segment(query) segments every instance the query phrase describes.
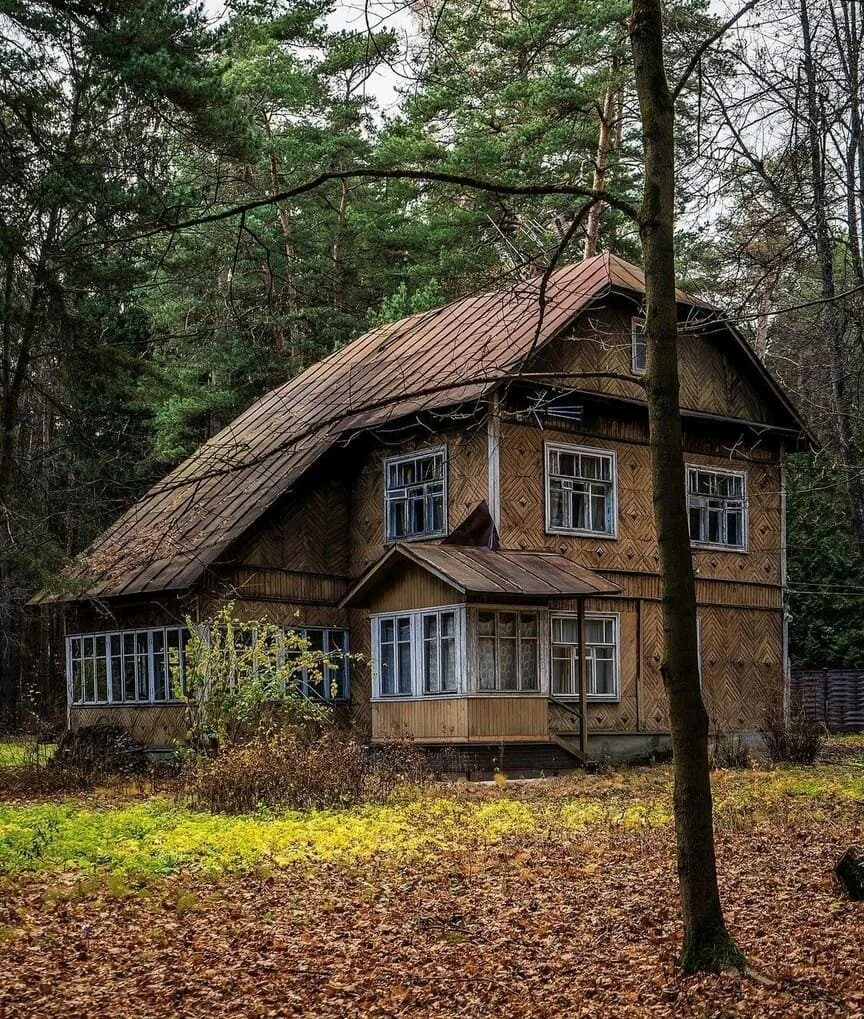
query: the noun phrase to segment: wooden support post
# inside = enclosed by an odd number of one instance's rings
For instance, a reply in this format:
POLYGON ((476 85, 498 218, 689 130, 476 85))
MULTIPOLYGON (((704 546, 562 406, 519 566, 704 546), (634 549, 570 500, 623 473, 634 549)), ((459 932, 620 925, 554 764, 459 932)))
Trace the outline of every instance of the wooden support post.
POLYGON ((580 753, 587 756, 588 750, 588 717, 587 694, 587 674, 585 658, 585 632, 584 599, 580 598, 577 603, 578 649, 578 675, 580 724, 579 739, 580 753))

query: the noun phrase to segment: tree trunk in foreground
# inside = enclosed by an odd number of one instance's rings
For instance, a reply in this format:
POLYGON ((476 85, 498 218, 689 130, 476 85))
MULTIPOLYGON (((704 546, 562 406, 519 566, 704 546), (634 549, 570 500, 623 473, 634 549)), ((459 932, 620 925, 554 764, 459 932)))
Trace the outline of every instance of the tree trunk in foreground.
POLYGON ((717 883, 708 748, 708 720, 699 684, 695 586, 688 528, 678 370, 674 246, 674 101, 666 81, 660 0, 633 0, 631 34, 636 84, 642 120, 645 178, 640 227, 645 271, 648 362, 646 386, 649 421, 654 513, 659 545, 665 655, 661 668, 669 704, 674 764, 674 804, 678 872, 685 932, 681 965, 688 971, 742 967, 745 960, 725 928, 717 883))

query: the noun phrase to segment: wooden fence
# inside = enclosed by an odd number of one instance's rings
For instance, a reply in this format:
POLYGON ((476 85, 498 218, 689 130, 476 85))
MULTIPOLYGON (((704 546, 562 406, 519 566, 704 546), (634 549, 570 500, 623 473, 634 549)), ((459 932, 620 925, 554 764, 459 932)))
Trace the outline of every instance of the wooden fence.
POLYGON ((793 702, 801 705, 809 718, 826 723, 829 731, 838 733, 864 731, 864 670, 812 670, 791 673, 791 689, 793 702))

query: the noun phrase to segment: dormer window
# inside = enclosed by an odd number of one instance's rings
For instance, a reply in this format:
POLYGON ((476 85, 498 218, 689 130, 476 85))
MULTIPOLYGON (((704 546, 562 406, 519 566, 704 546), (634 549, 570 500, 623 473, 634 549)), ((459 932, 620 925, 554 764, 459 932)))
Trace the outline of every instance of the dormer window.
POLYGON ((646 335, 644 330, 645 324, 644 319, 634 317, 631 321, 631 370, 634 375, 645 375, 647 368, 647 348, 646 335))
POLYGON ((446 532, 446 447, 400 457, 388 458, 385 462, 385 490, 386 540, 399 540, 443 536, 446 532))

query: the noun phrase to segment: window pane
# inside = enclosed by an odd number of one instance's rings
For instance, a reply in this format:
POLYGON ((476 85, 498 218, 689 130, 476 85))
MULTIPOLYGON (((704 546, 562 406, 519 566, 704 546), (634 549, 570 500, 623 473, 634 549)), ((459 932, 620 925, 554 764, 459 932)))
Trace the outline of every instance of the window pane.
POLYGON ((411 646, 410 641, 400 641, 397 646, 398 648, 398 692, 401 694, 410 694, 412 689, 411 678, 411 646))
POLYGON ((493 637, 479 637, 479 688, 483 690, 496 690, 496 643, 493 637))
POLYGON ((154 700, 163 701, 167 699, 168 679, 165 658, 165 647, 164 632, 160 630, 152 633, 153 649, 154 700))
POLYGON ((115 702, 123 702, 125 693, 123 674, 122 641, 120 634, 109 637, 111 668, 111 699, 115 702))
POLYGON ((550 483, 550 524, 554 527, 570 527, 569 520, 566 512, 567 500, 565 493, 560 482, 553 480, 550 483))
POLYGON ((595 688, 592 692, 599 696, 611 696, 615 694, 614 671, 614 661, 610 658, 598 658, 595 661, 595 688))
POLYGON ((457 690, 456 660, 456 642, 454 637, 442 638, 441 647, 441 673, 440 678, 441 690, 447 692, 453 692, 457 690))
POLYGON ((579 640, 578 621, 576 618, 553 618, 553 640, 560 643, 577 644, 579 640))
POLYGON ((495 614, 490 612, 480 612, 478 615, 478 633, 481 635, 494 635, 495 631, 495 614))
POLYGON ((394 639, 394 621, 391 619, 382 619, 379 624, 380 634, 380 638, 382 642, 392 642, 394 639))
POLYGON ((536 639, 521 639, 520 644, 520 653, 521 663, 520 667, 521 677, 521 689, 526 690, 537 690, 539 686, 537 644, 536 639))
POLYGON ((380 670, 381 670, 380 681, 382 695, 389 696, 396 694, 395 671, 395 649, 393 643, 381 643, 379 652, 380 670))
POLYGON ((697 506, 691 506, 689 511, 690 529, 690 533, 691 539, 699 541, 704 540, 701 524, 701 509, 697 506))
POLYGON ((552 653, 552 688, 554 694, 563 695, 572 695, 574 691, 573 687, 572 664, 570 649, 558 646, 553 646, 552 653))
POLYGON ((83 676, 83 670, 81 660, 77 658, 73 658, 71 663, 72 673, 72 695, 73 703, 81 703, 84 699, 83 676))
POLYGON ((139 700, 150 701, 150 676, 148 642, 148 633, 138 631, 136 635, 136 659, 138 686, 138 694, 139 700))
POLYGON ((498 643, 499 667, 498 688, 505 691, 519 690, 519 683, 517 653, 517 643, 515 639, 500 639, 498 643))
POLYGON ((502 612, 497 614, 497 626, 499 637, 515 637, 516 633, 517 613, 502 612))
POLYGON ((740 546, 743 545, 742 521, 742 515, 740 511, 730 511, 727 515, 727 540, 730 545, 740 546))
POLYGON ((423 642, 424 689, 426 693, 436 693, 440 691, 440 686, 438 668, 438 642, 434 639, 430 639, 423 642))
POLYGON ((520 632, 523 637, 537 637, 537 617, 534 613, 520 614, 520 632))

